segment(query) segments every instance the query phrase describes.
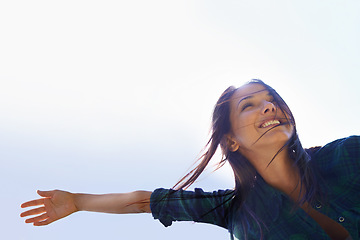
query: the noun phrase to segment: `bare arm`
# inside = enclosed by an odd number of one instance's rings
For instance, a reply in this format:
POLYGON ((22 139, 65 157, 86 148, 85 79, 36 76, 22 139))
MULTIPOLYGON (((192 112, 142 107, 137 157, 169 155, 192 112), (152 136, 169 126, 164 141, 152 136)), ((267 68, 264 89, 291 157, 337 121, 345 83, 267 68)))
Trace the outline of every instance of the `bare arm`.
POLYGON ((150 200, 151 192, 145 191, 136 191, 128 193, 105 194, 101 195, 85 194, 74 194, 75 200, 75 204, 79 211, 89 211, 111 213, 123 214, 128 213, 151 213, 150 206, 150 200))
POLYGON ((54 190, 52 191, 38 191, 38 194, 44 198, 29 201, 22 204, 21 208, 36 206, 36 208, 21 213, 20 217, 30 217, 25 220, 26 223, 32 223, 36 226, 46 225, 58 220, 78 211, 87 211, 111 213, 125 214, 126 213, 150 213, 150 200, 151 192, 145 191, 136 191, 128 193, 108 194, 97 195, 91 194, 84 194, 74 193, 58 190, 54 190))

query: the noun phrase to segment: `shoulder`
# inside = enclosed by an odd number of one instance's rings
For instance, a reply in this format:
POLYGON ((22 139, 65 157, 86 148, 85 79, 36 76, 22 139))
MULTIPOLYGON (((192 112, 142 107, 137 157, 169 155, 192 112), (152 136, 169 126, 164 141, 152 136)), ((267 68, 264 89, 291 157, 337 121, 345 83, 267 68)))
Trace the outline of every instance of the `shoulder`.
POLYGON ((350 147, 348 146, 352 147, 356 146, 359 147, 360 141, 360 136, 356 135, 353 135, 351 136, 339 139, 336 140, 331 142, 324 146, 324 148, 332 147, 336 146, 337 147, 343 147, 341 146, 350 147))
POLYGON ((311 162, 316 167, 318 171, 322 176, 328 183, 332 182, 340 184, 343 186, 350 182, 354 182, 359 181, 360 163, 360 136, 350 136, 350 137, 339 139, 329 143, 319 149, 313 154, 311 162))
POLYGON ((332 162, 329 162, 330 159, 340 161, 340 162, 344 159, 350 160, 354 160, 359 159, 360 155, 360 136, 354 136, 356 135, 340 139, 334 141, 329 143, 322 147, 317 149, 316 150, 313 154, 313 158, 320 162, 324 161, 327 165, 332 162))

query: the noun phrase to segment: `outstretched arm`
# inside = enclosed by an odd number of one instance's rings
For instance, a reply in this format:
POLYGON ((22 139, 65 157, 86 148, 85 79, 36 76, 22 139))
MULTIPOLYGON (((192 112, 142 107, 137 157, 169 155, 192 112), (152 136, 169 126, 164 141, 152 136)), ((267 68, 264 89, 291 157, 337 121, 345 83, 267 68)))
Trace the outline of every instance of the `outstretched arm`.
POLYGON ((59 190, 54 190, 52 191, 38 191, 38 193, 42 198, 26 202, 21 205, 22 208, 36 206, 38 207, 21 213, 20 217, 30 217, 25 220, 26 223, 32 223, 36 226, 46 225, 58 220, 78 211, 87 211, 111 213, 125 214, 126 213, 150 213, 150 197, 152 192, 144 191, 136 191, 128 193, 106 194, 100 195, 72 193, 59 190))

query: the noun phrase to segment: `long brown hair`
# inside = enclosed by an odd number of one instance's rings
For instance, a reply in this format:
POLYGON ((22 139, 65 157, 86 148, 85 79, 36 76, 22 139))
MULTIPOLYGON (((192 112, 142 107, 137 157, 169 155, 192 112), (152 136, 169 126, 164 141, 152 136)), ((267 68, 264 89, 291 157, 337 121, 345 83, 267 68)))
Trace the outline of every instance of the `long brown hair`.
MULTIPOLYGON (((240 185, 236 185, 236 188, 244 188, 244 183, 248 181, 245 180, 255 176, 255 170, 247 160, 238 152, 233 152, 229 150, 226 141, 226 135, 230 133, 231 129, 230 114, 230 102, 231 98, 237 89, 233 86, 230 86, 222 93, 215 106, 213 111, 211 131, 211 136, 205 147, 205 151, 199 159, 199 164, 183 177, 174 187, 174 189, 186 189, 195 182, 208 165, 220 145, 222 153, 222 157, 218 164, 220 168, 228 160, 235 174, 235 183, 240 185), (238 168, 239 161, 242 162, 242 165, 246 165, 244 171, 236 171, 238 168)), ((255 79, 246 84, 260 84, 264 86, 274 98, 275 103, 285 116, 289 116, 285 122, 285 124, 292 124, 295 128, 295 120, 289 108, 285 102, 276 91, 262 81, 257 79, 255 79)), ((296 128, 294 131, 294 135, 296 135, 296 128)), ((284 147, 278 151, 283 150, 284 147)), ((269 163, 273 160, 273 158, 269 163)))
MULTIPOLYGON (((185 189, 194 183, 209 164, 219 146, 222 152, 222 157, 218 163, 220 168, 227 160, 233 169, 235 180, 234 199, 238 208, 243 207, 256 222, 260 229, 261 236, 262 234, 262 229, 260 225, 261 219, 259 221, 251 210, 247 206, 243 206, 247 196, 256 179, 256 170, 244 156, 238 151, 234 152, 230 151, 226 143, 226 135, 231 132, 230 111, 230 100, 237 88, 230 86, 221 95, 214 108, 212 119, 211 134, 210 138, 205 147, 204 152, 199 159, 199 163, 174 186, 174 190, 185 189)), ((284 146, 278 150, 277 154, 269 161, 269 165, 274 160, 278 153, 287 148, 291 158, 298 167, 300 172, 301 179, 301 190, 303 185, 306 190, 305 194, 302 194, 303 198, 298 200, 298 205, 306 201, 310 203, 314 201, 317 193, 318 186, 313 172, 309 165, 310 157, 303 148, 298 137, 294 117, 288 106, 278 93, 271 87, 260 80, 255 79, 246 84, 260 84, 264 86, 274 98, 274 103, 277 107, 277 111, 281 111, 287 119, 281 124, 290 124, 295 128, 292 136, 284 146)), ((248 231, 244 228, 248 220, 242 221, 245 234, 248 231)), ((233 229, 229 229, 231 233, 233 229)), ((266 133, 266 131, 259 139, 266 133)))

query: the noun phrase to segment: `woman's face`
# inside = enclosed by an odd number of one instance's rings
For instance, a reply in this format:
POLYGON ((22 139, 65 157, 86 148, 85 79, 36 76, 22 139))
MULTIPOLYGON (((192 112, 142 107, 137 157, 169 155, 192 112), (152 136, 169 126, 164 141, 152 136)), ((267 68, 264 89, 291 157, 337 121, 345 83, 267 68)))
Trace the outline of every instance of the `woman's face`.
POLYGON ((252 83, 243 86, 236 90, 231 99, 230 104, 230 116, 231 128, 232 130, 230 135, 232 140, 236 142, 238 148, 233 149, 234 151, 238 149, 243 153, 246 153, 243 151, 260 151, 273 147, 279 149, 289 140, 293 133, 294 127, 288 123, 288 119, 278 107, 269 91, 262 84, 252 83))

